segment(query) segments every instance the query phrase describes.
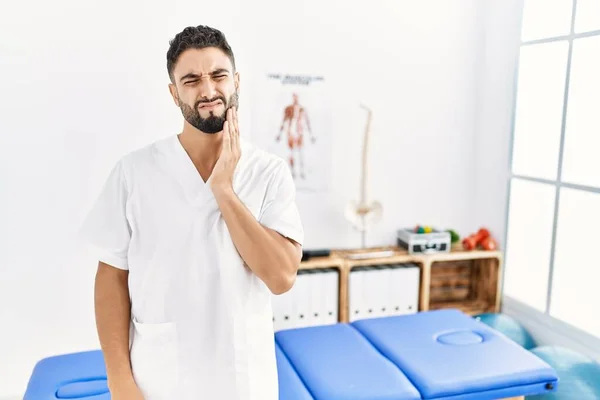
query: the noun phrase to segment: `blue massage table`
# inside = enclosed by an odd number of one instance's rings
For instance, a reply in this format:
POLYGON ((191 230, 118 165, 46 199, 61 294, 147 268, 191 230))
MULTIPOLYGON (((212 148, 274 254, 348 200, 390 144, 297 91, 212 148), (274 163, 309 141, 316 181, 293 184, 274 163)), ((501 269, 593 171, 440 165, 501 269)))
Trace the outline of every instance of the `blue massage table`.
MULTIPOLYGON (((499 332, 457 310, 438 310, 409 315, 359 320, 351 323, 291 329, 275 332, 275 341, 281 400, 473 400, 519 398, 528 395, 556 392, 558 381, 557 373, 546 363, 499 332)), ((109 400, 110 396, 106 387, 106 375, 101 351, 91 351, 45 358, 36 364, 29 382, 24 400, 78 399, 95 400, 109 400)))

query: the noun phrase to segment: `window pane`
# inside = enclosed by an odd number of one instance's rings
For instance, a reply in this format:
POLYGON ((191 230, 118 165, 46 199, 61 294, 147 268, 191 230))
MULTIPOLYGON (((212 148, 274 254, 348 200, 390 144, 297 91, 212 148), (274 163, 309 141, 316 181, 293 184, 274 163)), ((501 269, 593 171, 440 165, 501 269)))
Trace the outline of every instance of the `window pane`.
POLYGON ((508 221, 508 231, 506 253, 506 264, 504 282, 504 294, 531 306, 543 312, 546 312, 547 290, 555 199, 555 186, 513 178, 511 187, 508 221))
POLYGON ((572 0, 525 0, 523 12, 522 31, 521 36, 523 41, 533 40, 566 35, 570 33, 570 29, 572 17, 572 8, 573 4, 572 0))
POLYGON ((575 32, 578 33, 596 30, 600 30, 600 0, 578 0, 576 7, 577 8, 575 18, 575 32))
POLYGON ((569 182, 590 186, 600 187, 600 129, 600 56, 600 36, 585 38, 574 40, 570 80, 563 167, 561 180, 569 182))
POLYGON ((566 65, 568 50, 568 41, 525 46, 521 47, 515 117, 513 159, 512 169, 515 174, 555 180, 557 176, 561 128, 566 72, 566 65))
POLYGON ((562 188, 560 200, 554 265, 552 295, 550 310, 551 315, 583 330, 600 337, 600 321, 598 309, 600 302, 600 292, 597 287, 600 280, 600 270, 596 250, 600 241, 600 194, 572 189, 562 188), (584 302, 584 297, 590 298, 584 302))

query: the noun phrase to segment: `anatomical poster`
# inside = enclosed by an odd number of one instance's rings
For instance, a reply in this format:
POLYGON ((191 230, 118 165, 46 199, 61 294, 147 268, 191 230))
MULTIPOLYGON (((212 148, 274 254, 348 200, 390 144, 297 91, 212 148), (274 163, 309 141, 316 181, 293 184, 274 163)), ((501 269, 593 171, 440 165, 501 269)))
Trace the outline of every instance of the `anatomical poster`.
POLYGON ((316 75, 305 75, 278 73, 265 73, 258 82, 253 82, 252 109, 252 141, 260 147, 281 157, 287 162, 295 181, 297 190, 315 192, 325 190, 329 184, 331 165, 331 108, 329 95, 324 77, 316 75))

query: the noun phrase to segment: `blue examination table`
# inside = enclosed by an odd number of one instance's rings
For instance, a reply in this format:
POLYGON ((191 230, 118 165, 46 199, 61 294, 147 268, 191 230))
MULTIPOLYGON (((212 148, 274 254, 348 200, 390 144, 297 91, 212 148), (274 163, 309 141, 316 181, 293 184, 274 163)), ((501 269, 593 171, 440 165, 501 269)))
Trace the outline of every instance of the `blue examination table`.
MULTIPOLYGON (((465 400, 502 399, 555 392, 559 381, 556 372, 544 361, 495 330, 457 310, 438 310, 409 315, 359 320, 352 323, 292 329, 275 332, 275 342, 280 388, 280 400, 465 400)), ((92 351, 45 358, 36 364, 23 400, 79 399, 96 400, 109 400, 110 396, 106 387, 106 375, 101 351, 92 351)))

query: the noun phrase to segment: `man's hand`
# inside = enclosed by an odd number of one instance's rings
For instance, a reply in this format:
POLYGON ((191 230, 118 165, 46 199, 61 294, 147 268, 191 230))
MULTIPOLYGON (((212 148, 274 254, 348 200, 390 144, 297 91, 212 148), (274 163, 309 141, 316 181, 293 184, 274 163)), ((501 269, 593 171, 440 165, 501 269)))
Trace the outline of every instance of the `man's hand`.
POLYGON ((227 113, 227 119, 224 125, 222 149, 210 179, 210 185, 224 220, 237 250, 247 267, 255 273, 267 286, 274 294, 280 294, 289 290, 293 285, 301 259, 301 246, 284 237, 277 232, 261 225, 250 211, 242 202, 233 190, 233 175, 241 154, 237 114, 235 110, 230 109, 227 113))
POLYGON ((127 383, 116 385, 110 388, 111 400, 145 400, 142 393, 134 381, 128 381, 127 383))
POLYGON ((237 112, 233 107, 227 110, 227 115, 223 130, 223 140, 220 155, 213 169, 210 180, 210 185, 213 192, 219 190, 230 190, 233 186, 233 178, 234 172, 241 155, 241 150, 239 140, 239 129, 238 125, 237 112))

